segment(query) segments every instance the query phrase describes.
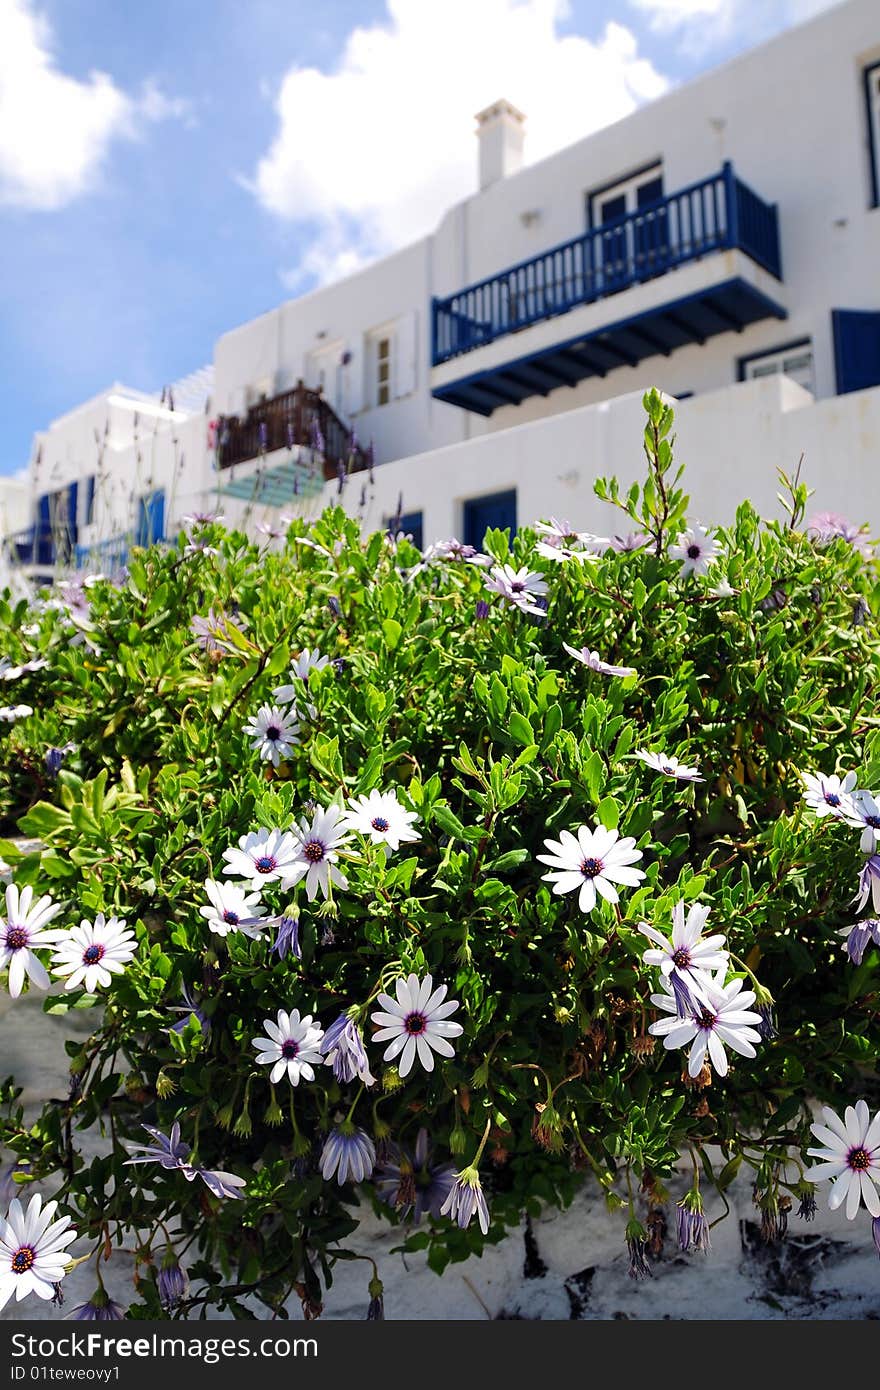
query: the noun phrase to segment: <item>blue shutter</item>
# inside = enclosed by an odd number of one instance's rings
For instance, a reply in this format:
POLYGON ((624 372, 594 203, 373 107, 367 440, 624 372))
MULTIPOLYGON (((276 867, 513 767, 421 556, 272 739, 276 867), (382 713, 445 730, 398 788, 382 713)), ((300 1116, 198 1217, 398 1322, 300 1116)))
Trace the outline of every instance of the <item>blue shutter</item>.
POLYGON ((34 562, 41 565, 54 565, 54 547, 52 539, 51 512, 51 494, 44 494, 39 497, 34 552, 34 562))
POLYGON ((146 547, 164 538, 165 520, 165 490, 158 490, 139 499, 138 506, 138 517, 136 535, 136 545, 146 547))
POLYGON ((399 531, 406 535, 411 536, 413 545, 421 551, 423 547, 423 513, 420 511, 406 514, 400 517, 399 531))
POLYGON ((464 543, 480 549, 487 529, 510 529, 511 539, 516 531, 517 522, 516 503, 516 489, 469 500, 464 503, 464 543))
POLYGON ((837 393, 842 394, 880 385, 880 311, 865 311, 834 309, 832 316, 837 393))

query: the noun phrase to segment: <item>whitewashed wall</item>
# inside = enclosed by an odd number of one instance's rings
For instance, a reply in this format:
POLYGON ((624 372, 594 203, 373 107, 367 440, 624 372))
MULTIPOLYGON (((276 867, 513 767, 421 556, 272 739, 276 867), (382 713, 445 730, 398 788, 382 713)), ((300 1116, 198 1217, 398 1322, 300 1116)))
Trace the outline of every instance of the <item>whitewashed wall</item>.
MULTIPOLYGON (((726 158, 763 199, 779 204, 784 286, 766 277, 789 314, 787 321, 769 320, 651 360, 651 379, 670 394, 713 391, 737 381, 739 358, 805 337, 813 339, 818 396, 835 392, 831 322, 832 308, 880 308, 880 210, 871 208, 868 133, 862 77, 864 66, 880 58, 880 20, 876 0, 848 0, 809 22, 642 107, 632 114, 450 208, 434 234, 350 277, 283 305, 219 339, 216 352, 217 410, 240 412, 247 389, 261 383, 270 395, 310 376, 310 354, 334 344, 352 355, 344 373, 343 414, 354 421, 362 441, 374 440, 379 461, 400 459, 629 392, 643 380, 644 366, 622 368, 522 404, 499 409, 487 420, 431 398, 431 385, 445 374, 429 371, 431 295, 447 295, 583 232, 586 198, 591 191, 661 158, 668 193, 717 172, 726 158), (404 322, 415 343, 413 385, 384 407, 370 407, 366 335, 383 324, 404 322)), ((628 316, 654 291, 673 299, 689 273, 687 268, 608 299, 599 311, 609 321, 628 316)), ((569 337, 571 314, 550 322, 556 341, 569 337)), ((478 356, 470 353, 446 370, 466 375, 478 356)), ((508 361, 519 355, 513 335, 497 346, 508 361)), ((467 139, 467 132, 450 131, 450 139, 467 139)))
MULTIPOLYGON (((747 1172, 727 1190, 732 1213, 713 1229, 710 1255, 681 1255, 674 1247, 674 1207, 668 1208, 672 1230, 651 1280, 637 1283, 629 1279, 622 1217, 609 1215, 593 1181, 588 1181, 568 1212, 545 1209, 532 1226, 523 1225, 481 1256, 450 1267, 439 1277, 427 1268, 423 1251, 406 1257, 391 1251, 400 1241, 401 1229, 375 1217, 365 1202, 362 1226, 350 1247, 375 1259, 385 1286, 386 1317, 396 1320, 476 1320, 510 1318, 549 1320, 661 1319, 846 1320, 880 1317, 880 1267, 865 1213, 853 1223, 821 1206, 814 1222, 806 1223, 792 1214, 787 1239, 774 1245, 762 1243, 747 1172)), ((31 995, 15 1001, 0 996, 0 1028, 4 1041, 4 1069, 25 1086, 23 1100, 31 1117, 49 1097, 65 1097, 68 1060, 64 1052, 65 1037, 85 1037, 93 1023, 85 1011, 47 1020, 41 1009, 41 995, 31 995)), ((369 1266, 360 1261, 339 1265, 324 1307, 327 1319, 356 1320, 365 1317, 369 1266)), ((64 1283, 66 1302, 61 1311, 36 1299, 6 1305, 0 1320, 59 1319, 92 1294, 96 1282, 90 1266, 79 1267, 64 1283)), ((125 1304, 131 1300, 132 1256, 116 1249, 102 1271, 109 1292, 125 1304)), ((82 1137, 86 1156, 106 1151, 109 1140, 91 1134, 82 1137)), ((707 1214, 712 1222, 723 1213, 721 1202, 707 1195, 707 1214)), ((673 1201, 685 1191, 687 1177, 672 1185, 673 1201)), ((291 1318, 302 1318, 297 1302, 288 1305, 291 1318)))
MULTIPOLYGON (((793 473, 804 453, 803 477, 815 491, 809 511, 836 510, 880 533, 880 388, 817 402, 797 384, 781 376, 737 384, 720 391, 675 403, 676 458, 687 466, 684 484, 692 499, 691 516, 707 524, 730 522, 739 503, 749 498, 763 516, 779 516, 777 467, 793 473)), ((616 475, 623 487, 644 477, 642 388, 637 392, 377 468, 364 529, 380 528, 395 513, 401 493, 404 512, 422 511, 425 544, 461 533, 464 500, 516 487, 519 525, 555 514, 577 527, 608 535, 629 529, 622 514, 597 500, 592 489, 597 477, 616 475)), ((356 515, 364 479, 355 474, 343 492, 343 506, 356 515)), ((339 498, 334 484, 327 484, 322 501, 311 504, 311 514, 339 498)))

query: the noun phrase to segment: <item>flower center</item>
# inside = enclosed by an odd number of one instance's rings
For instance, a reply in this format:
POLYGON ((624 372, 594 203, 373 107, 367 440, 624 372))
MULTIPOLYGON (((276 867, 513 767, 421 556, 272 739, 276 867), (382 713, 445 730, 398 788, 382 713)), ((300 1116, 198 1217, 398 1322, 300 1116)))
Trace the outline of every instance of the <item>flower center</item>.
POLYGON ((303 852, 307 860, 313 863, 318 863, 322 861, 325 855, 325 846, 320 841, 312 840, 304 845, 303 852))
POLYGON ((516 581, 511 584, 511 588, 512 592, 516 593, 520 593, 524 592, 525 588, 525 584, 520 581, 516 581))
POLYGON ((271 725, 267 727, 265 735, 268 740, 273 741, 277 741, 281 736, 281 729, 276 725, 271 725))
POLYGON ((26 947, 28 943, 28 934, 25 928, 21 926, 10 926, 7 931, 6 938, 6 948, 10 950, 17 950, 26 947))
POLYGON ((300 1048, 298 1043, 292 1039, 287 1039, 281 1046, 281 1056, 286 1060, 290 1060, 294 1058, 298 1055, 300 1048))
POLYGON ((825 793, 825 800, 827 804, 833 807, 838 807, 840 804, 840 797, 834 793, 825 793))
POLYGON ((674 965, 679 968, 684 968, 690 965, 690 953, 686 948, 682 947, 676 950, 671 957, 674 965))
POLYGON ((864 1147, 858 1147, 851 1150, 848 1155, 847 1160, 849 1167, 856 1172, 863 1172, 868 1170, 871 1166, 872 1156, 864 1147))
POLYGON ((687 557, 694 560, 700 557, 701 553, 701 547, 695 544, 691 544, 687 550, 687 557))
POLYGON ((389 828, 389 823, 387 819, 381 816, 376 816, 371 823, 372 828, 379 832, 387 832, 389 828))
POLYGON ((82 960, 85 965, 92 965, 96 964, 101 960, 105 953, 105 947, 100 944, 92 944, 86 948, 83 953, 82 960))
POLYGON ((716 1015, 707 1008, 703 1007, 697 1016, 696 1020, 700 1028, 708 1030, 714 1028, 717 1021, 716 1015))
POLYGON ((598 876, 602 871, 604 866, 601 860, 594 858, 585 858, 581 866, 581 871, 584 878, 592 879, 598 876))
POLYGON ((237 913, 228 910, 223 913, 223 921, 230 925, 235 926, 239 924, 240 919, 237 913))
POLYGON ((22 1246, 12 1255, 11 1266, 13 1273, 18 1274, 24 1273, 31 1269, 35 1261, 35 1253, 32 1247, 28 1246, 22 1246))
POLYGON ((870 827, 877 829, 880 828, 880 816, 874 815, 865 816, 865 824, 870 827))
POLYGON ((274 871, 277 865, 277 861, 271 856, 266 855, 259 858, 255 861, 255 866, 258 872, 265 874, 274 871))
POLYGON ((674 769, 669 763, 665 763, 661 765, 661 771, 666 774, 671 776, 674 772, 674 769))
POLYGON ((404 1026, 407 1033, 412 1036, 418 1036, 424 1033, 427 1025, 427 1021, 424 1015, 420 1013, 414 1012, 407 1016, 404 1022, 404 1026))

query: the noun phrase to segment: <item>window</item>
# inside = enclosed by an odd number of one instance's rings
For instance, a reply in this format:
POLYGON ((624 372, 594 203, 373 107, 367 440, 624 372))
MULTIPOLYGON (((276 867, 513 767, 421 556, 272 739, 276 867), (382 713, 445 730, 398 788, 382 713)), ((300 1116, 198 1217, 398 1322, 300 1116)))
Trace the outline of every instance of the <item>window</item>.
POLYGON ((806 339, 767 352, 740 359, 739 380, 752 380, 783 373, 815 395, 814 361, 811 341, 806 339))
POLYGON ((655 164, 641 169, 623 179, 595 190, 588 195, 587 205, 588 225, 590 229, 607 227, 600 238, 590 241, 593 272, 605 292, 624 287, 634 279, 643 280, 662 272, 668 258, 669 236, 667 210, 663 204, 664 186, 662 165, 655 164))
POLYGON ((374 399, 377 406, 388 404, 391 398, 392 341, 390 334, 376 339, 374 344, 375 360, 375 374, 374 378, 375 392, 374 399))
POLYGON ((463 505, 463 539, 465 544, 481 550, 487 529, 510 529, 511 539, 517 530, 517 502, 516 489, 508 491, 466 500, 463 505))
POLYGON ((164 539, 165 519, 165 492, 160 489, 139 498, 136 534, 136 545, 145 547, 164 539))
POLYGON ((612 184, 606 184, 588 195, 588 223, 590 227, 596 227, 615 220, 629 213, 642 210, 661 200, 664 194, 662 165, 658 163, 646 167, 612 184))
POLYGON ((880 206, 880 61, 865 69, 864 73, 868 128, 870 163, 870 178, 871 206, 876 207, 880 206))
POLYGON ((92 524, 94 520, 95 494, 96 488, 96 475, 90 475, 85 481, 84 508, 84 517, 83 524, 88 525, 92 524))
POLYGON ((400 515, 399 518, 386 518, 385 527, 389 534, 396 535, 401 534, 410 538, 414 546, 419 550, 423 550, 423 511, 418 511, 400 515))

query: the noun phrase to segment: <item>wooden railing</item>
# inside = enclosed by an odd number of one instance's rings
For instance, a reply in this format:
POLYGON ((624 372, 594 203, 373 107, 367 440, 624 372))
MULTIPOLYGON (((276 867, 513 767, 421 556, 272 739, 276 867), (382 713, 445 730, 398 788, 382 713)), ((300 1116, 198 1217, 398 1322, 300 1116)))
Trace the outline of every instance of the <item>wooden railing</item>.
POLYGON ((336 477, 341 463, 348 473, 362 471, 370 466, 367 453, 357 442, 353 432, 341 421, 319 390, 312 390, 299 381, 293 389, 262 401, 251 407, 243 418, 233 416, 219 417, 217 424, 217 462, 220 470, 280 450, 306 446, 322 456, 324 477, 328 479, 336 477))

